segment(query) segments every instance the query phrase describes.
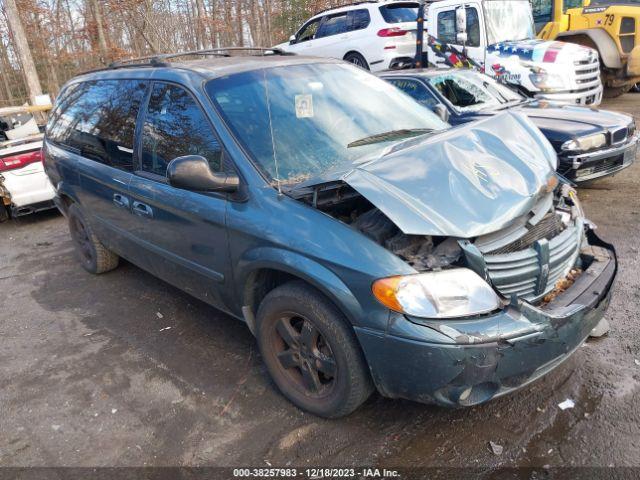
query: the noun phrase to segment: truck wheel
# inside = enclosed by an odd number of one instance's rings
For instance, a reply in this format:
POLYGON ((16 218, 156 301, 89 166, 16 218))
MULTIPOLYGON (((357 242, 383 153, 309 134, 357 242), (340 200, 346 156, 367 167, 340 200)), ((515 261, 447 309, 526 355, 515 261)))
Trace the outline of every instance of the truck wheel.
POLYGON ((635 93, 640 93, 640 83, 636 83, 632 88, 631 91, 635 93))
POLYGON ((603 97, 606 98, 615 98, 620 96, 628 92, 632 87, 628 86, 618 87, 606 87, 604 88, 603 97))
POLYGON ((0 223, 7 221, 10 217, 8 209, 5 206, 0 203, 0 223))
POLYGON ((300 408, 325 418, 334 418, 347 415, 352 412, 368 398, 373 390, 373 386, 366 363, 354 333, 339 310, 325 297, 302 282, 294 281, 278 287, 268 293, 260 305, 257 315, 257 337, 260 351, 270 375, 283 395, 300 408))
POLYGON ((105 248, 103 244, 99 241, 77 206, 73 203, 68 210, 68 217, 70 233, 82 266, 87 271, 94 274, 100 274, 114 269, 118 266, 119 258, 116 254, 105 248))
POLYGON ((347 54, 344 58, 344 60, 366 70, 371 70, 367 62, 364 57, 360 53, 352 52, 347 54))

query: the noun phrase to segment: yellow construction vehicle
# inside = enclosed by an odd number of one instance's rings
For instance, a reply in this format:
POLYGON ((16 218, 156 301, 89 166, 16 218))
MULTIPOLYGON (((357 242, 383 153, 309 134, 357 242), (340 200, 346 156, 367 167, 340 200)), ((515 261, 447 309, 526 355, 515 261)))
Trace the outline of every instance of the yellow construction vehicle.
POLYGON ((594 48, 599 52, 602 81, 606 97, 615 97, 631 89, 636 83, 640 83, 640 0, 532 0, 532 8, 539 38, 549 40, 557 39, 562 41, 575 43, 594 48))

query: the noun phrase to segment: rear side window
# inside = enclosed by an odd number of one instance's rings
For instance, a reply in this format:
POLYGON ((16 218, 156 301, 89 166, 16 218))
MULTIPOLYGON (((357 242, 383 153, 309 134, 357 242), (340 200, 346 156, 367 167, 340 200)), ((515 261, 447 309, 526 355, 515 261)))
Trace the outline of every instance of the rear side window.
POLYGON ((354 31, 366 29, 370 23, 370 15, 368 9, 361 9, 357 10, 353 10, 348 12, 348 31, 354 31))
POLYGON ((119 169, 133 171, 133 148, 136 119, 146 88, 146 82, 134 80, 101 80, 74 84, 67 88, 60 98, 47 126, 47 138, 57 144, 77 150, 84 157, 119 169))
POLYGON ((389 79, 388 81, 395 86, 409 95, 417 101, 431 110, 433 110, 439 102, 435 96, 429 90, 426 86, 417 80, 405 79, 389 79))
POLYGON ((406 3, 395 3, 379 7, 379 9, 385 22, 391 24, 395 23, 414 22, 417 20, 418 10, 418 4, 411 2, 406 3))
POLYGON ((178 157, 188 155, 200 155, 208 160, 211 170, 215 172, 221 171, 221 147, 211 128, 210 123, 197 103, 185 89, 175 85, 160 83, 154 83, 144 123, 142 143, 142 170, 148 172, 162 176, 166 176, 166 169, 169 162, 178 157))
POLYGON ((337 14, 326 17, 325 21, 321 25, 318 31, 316 38, 321 38, 336 35, 347 32, 347 13, 345 12, 343 13, 337 14))

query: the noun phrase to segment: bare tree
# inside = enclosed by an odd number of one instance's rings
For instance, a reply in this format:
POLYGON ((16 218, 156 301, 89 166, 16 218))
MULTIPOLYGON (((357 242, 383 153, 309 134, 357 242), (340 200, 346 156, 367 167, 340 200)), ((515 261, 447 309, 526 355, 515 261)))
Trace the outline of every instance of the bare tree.
POLYGON ((101 9, 98 0, 90 0, 90 4, 93 14, 96 25, 97 37, 100 53, 100 59, 101 63, 105 64, 107 63, 108 49, 105 34, 103 23, 103 19, 101 9))
POLYGON ((13 35, 15 49, 21 63, 31 103, 35 103, 35 97, 42 94, 40 82, 36 68, 18 10, 15 0, 5 0, 5 10, 10 29, 13 35))

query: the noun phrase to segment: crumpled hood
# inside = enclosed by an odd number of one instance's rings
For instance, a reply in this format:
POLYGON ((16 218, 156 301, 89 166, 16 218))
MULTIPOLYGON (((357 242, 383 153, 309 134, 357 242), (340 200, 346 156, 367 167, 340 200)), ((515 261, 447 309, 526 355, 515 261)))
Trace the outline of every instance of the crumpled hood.
POLYGON ((507 112, 418 141, 409 141, 393 146, 385 155, 355 166, 340 177, 378 208, 406 234, 417 235, 451 236, 461 238, 470 238, 490 233, 505 227, 518 217, 530 211, 541 195, 547 193, 548 186, 555 175, 557 157, 549 142, 523 114, 507 112))
POLYGON ((512 41, 501 42, 487 46, 487 52, 492 55, 505 58, 510 57, 517 56, 520 60, 537 63, 565 63, 573 65, 573 62, 586 59, 597 53, 594 50, 577 44, 555 41, 549 41, 537 39, 532 39, 528 40, 512 41))

